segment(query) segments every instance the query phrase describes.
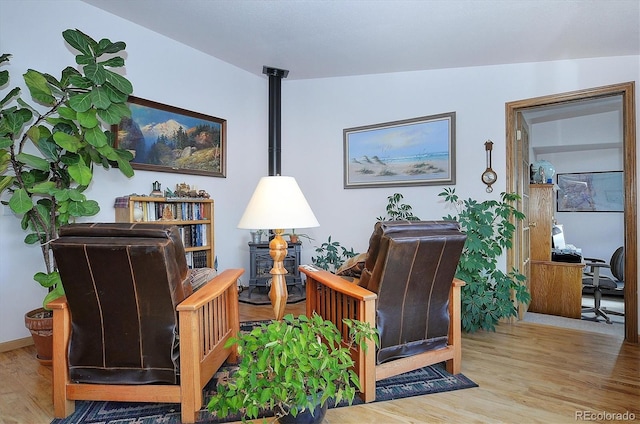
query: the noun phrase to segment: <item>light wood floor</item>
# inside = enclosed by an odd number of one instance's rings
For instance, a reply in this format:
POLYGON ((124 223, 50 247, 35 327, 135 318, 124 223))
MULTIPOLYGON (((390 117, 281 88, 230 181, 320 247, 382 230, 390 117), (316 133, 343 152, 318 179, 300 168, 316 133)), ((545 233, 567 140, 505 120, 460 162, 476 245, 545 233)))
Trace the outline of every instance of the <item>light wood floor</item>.
MULTIPOLYGON (((325 419, 325 423, 493 423, 576 423, 576 414, 624 413, 634 414, 636 422, 640 420, 640 346, 623 343, 622 337, 585 332, 522 322, 514 324, 501 324, 495 333, 479 333, 472 335, 463 335, 463 357, 462 372, 480 385, 476 388, 412 398, 329 410, 325 419)), ((51 398, 51 370, 36 363, 32 346, 0 354, 0 423, 40 424, 49 423, 53 417, 51 398)), ((241 320, 272 318, 270 306, 260 307, 241 304, 241 320)), ((304 312, 304 303, 288 305, 287 311, 296 314, 304 312)), ((624 422, 614 416, 602 416, 597 422, 624 422)))

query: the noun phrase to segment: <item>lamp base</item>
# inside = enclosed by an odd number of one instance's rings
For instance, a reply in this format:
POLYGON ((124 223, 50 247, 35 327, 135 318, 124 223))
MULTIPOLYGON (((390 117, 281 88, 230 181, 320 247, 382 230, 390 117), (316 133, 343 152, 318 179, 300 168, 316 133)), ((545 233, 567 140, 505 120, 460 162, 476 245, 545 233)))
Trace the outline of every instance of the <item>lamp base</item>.
POLYGON ((283 319, 285 308, 287 303, 288 295, 285 276, 288 272, 284 266, 284 260, 287 254, 288 244, 282 237, 285 229, 274 229, 275 236, 269 244, 270 251, 270 255, 273 261, 273 267, 270 272, 272 276, 271 285, 269 296, 276 319, 279 320, 283 319))

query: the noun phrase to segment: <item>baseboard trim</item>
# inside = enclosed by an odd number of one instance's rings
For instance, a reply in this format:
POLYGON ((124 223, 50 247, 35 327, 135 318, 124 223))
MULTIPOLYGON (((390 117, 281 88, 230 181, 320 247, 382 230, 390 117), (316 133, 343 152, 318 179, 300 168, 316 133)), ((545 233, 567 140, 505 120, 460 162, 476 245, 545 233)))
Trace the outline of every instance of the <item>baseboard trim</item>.
POLYGON ((9 351, 13 350, 32 345, 34 344, 32 337, 25 337, 25 338, 13 340, 6 342, 0 343, 0 353, 9 351))

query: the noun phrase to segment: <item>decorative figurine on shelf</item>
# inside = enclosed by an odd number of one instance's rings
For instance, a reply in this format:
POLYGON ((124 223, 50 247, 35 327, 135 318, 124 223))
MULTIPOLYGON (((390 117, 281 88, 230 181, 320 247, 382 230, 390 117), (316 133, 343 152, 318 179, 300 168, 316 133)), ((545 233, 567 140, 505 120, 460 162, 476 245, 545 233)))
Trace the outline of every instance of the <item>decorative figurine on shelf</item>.
POLYGON ((209 199, 210 197, 209 193, 208 193, 204 190, 198 190, 197 196, 201 198, 209 199))
POLYGON ((169 221, 174 220, 173 214, 171 209, 169 205, 165 205, 165 206, 162 213, 162 220, 165 221, 169 221))
POLYGON ((153 184, 153 190, 150 194, 151 197, 162 197, 163 195, 162 191, 161 190, 161 186, 160 182, 156 181, 153 184))
POLYGON ((555 173, 555 169, 553 165, 549 161, 545 160, 539 160, 534 162, 533 166, 536 171, 534 178, 536 183, 543 184, 552 184, 555 173))
POLYGON ((188 197, 189 195, 190 187, 188 184, 184 183, 178 183, 180 184, 176 184, 176 189, 175 193, 177 197, 188 197))

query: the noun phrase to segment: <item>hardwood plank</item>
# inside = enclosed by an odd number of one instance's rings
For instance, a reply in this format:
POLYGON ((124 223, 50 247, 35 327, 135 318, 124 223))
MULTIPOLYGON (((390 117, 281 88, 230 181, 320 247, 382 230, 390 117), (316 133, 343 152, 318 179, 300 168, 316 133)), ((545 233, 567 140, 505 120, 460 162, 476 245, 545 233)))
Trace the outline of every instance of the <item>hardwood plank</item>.
MULTIPOLYGON (((329 410, 324 423, 406 423, 535 422, 576 423, 576 413, 583 411, 615 413, 633 412, 636 420, 640 419, 640 346, 624 343, 621 337, 561 328, 519 321, 513 324, 501 323, 495 333, 463 334, 462 373, 479 384, 478 388, 411 398, 329 410)), ((51 398, 51 369, 36 362, 33 346, 0 353, 0 423, 49 424, 53 418, 53 406, 51 398)), ((240 304, 240 320, 272 319, 273 311, 270 305, 257 306, 240 304)), ((302 314, 306 308, 304 302, 286 306, 285 313, 302 314)))

